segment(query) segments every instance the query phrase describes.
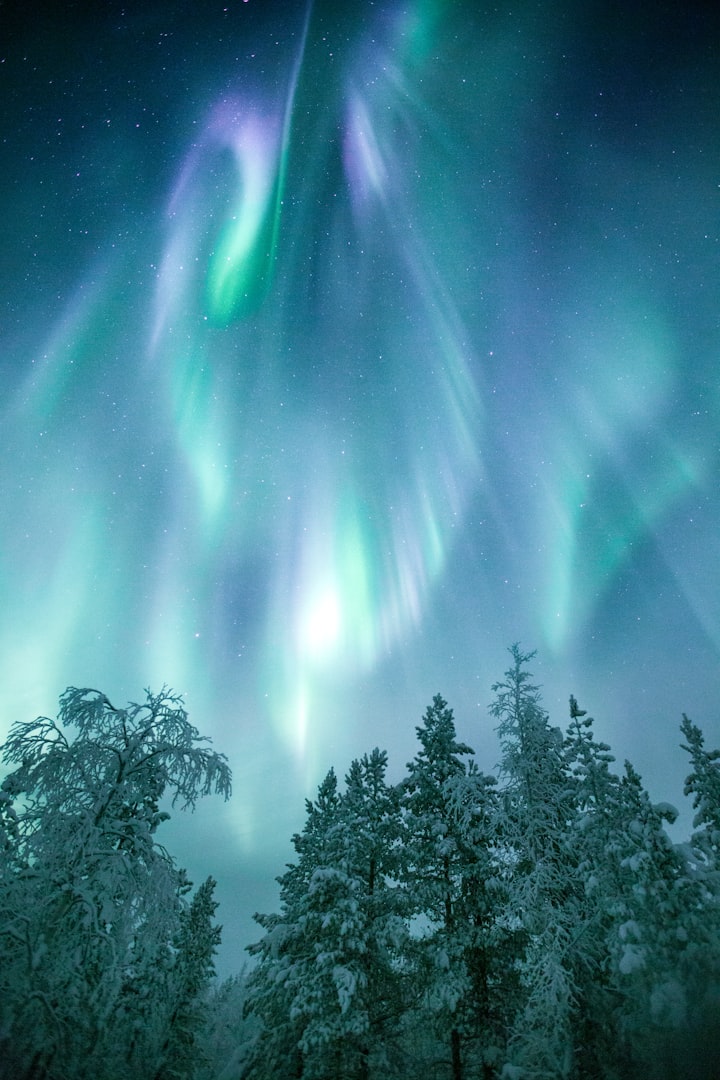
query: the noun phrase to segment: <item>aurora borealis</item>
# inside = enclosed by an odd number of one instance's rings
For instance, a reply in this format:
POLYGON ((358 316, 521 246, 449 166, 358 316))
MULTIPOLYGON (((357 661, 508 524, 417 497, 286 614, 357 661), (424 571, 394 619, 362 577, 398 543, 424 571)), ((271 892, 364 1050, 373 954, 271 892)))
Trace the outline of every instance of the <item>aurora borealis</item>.
POLYGON ((267 899, 308 796, 332 763, 342 773, 351 758, 379 744, 400 769, 412 754, 414 726, 434 693, 442 692, 484 767, 493 768, 496 748, 486 707, 513 640, 539 650, 536 672, 554 722, 564 725, 569 692, 591 711, 619 758, 630 756, 658 798, 679 798, 683 762, 664 767, 684 709, 720 744, 719 441, 720 131, 719 18, 707 5, 520 3, 508 8, 425 0, 348 4, 252 0, 204 5, 153 3, 34 5, 7 11, 2 44, 2 544, 2 731, 16 716, 52 712, 66 684, 97 686, 122 702, 165 683, 184 693, 192 720, 232 761, 236 792, 228 807, 204 807, 179 827, 175 848, 194 874, 220 877, 220 915, 231 948, 247 941, 249 914, 267 899))

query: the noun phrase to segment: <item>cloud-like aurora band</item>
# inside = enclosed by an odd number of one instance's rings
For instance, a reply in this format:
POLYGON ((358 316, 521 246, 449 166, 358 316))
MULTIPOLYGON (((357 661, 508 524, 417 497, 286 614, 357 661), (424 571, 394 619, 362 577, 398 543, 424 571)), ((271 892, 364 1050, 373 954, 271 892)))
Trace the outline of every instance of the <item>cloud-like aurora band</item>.
MULTIPOLYGON (((215 107, 183 166, 168 209, 167 236, 156 298, 149 361, 166 382, 177 444, 193 483, 199 545, 193 558, 203 564, 212 548, 239 577, 247 572, 248 551, 265 550, 269 587, 259 610, 271 719, 301 758, 323 682, 366 670, 419 625, 432 587, 441 575, 469 495, 479 480, 482 415, 467 332, 433 262, 417 212, 403 191, 403 153, 383 118, 404 108, 397 64, 386 78, 380 63, 370 94, 363 96, 354 72, 344 101, 324 103, 325 123, 315 123, 295 166, 293 113, 302 81, 300 58, 282 102, 228 96, 215 107), (329 204, 317 209, 308 161, 319 176, 343 162, 329 204), (398 279, 398 292, 377 300, 387 270, 398 279), (315 250, 306 255, 303 223, 314 216, 315 250)), ((197 580, 197 569, 187 556, 180 578, 197 580)))

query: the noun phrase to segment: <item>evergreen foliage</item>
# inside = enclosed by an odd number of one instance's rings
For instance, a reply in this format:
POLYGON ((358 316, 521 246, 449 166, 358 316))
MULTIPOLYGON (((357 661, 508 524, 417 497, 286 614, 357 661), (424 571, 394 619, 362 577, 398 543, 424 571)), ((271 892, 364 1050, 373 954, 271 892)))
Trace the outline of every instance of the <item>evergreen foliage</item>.
POLYGON ((458 740, 452 710, 438 694, 417 727, 418 751, 388 802, 399 807, 400 845, 396 817, 380 848, 373 847, 380 831, 367 831, 367 803, 357 798, 363 769, 354 761, 342 794, 332 773, 332 806, 326 779, 296 847, 301 860, 284 876, 282 914, 256 917, 266 936, 251 950, 260 960, 247 982, 247 1009, 262 1023, 257 1055, 243 1076, 446 1078, 450 1080, 631 1080, 652 1075, 660 1080, 715 1077, 717 1040, 708 1036, 720 1014, 720 942, 714 848, 717 830, 717 754, 705 752, 701 734, 686 720, 682 726, 694 766, 686 791, 695 796, 697 830, 690 845, 673 845, 665 829, 677 813, 666 804, 654 805, 630 763, 617 775, 609 746, 594 739, 593 721, 571 696, 568 732, 552 727, 528 666, 533 657, 514 645, 505 678, 495 684, 490 713, 495 718, 502 754, 497 779, 476 769, 470 747, 458 740), (383 858, 389 879, 378 898, 370 935, 357 902, 383 858), (372 1003, 391 1002, 396 1038, 370 1022, 372 1003), (301 1009, 278 993, 296 978, 304 985, 312 1008, 301 1009), (312 927, 301 964, 277 945, 312 927), (276 1043, 290 1016, 296 1026, 268 1069, 262 1040, 276 1043), (384 918, 392 923, 391 947, 376 953, 368 946, 384 918), (347 859, 373 837, 362 864, 347 859), (343 990, 328 977, 328 967, 346 979, 343 990), (289 883, 302 883, 290 906, 289 883), (316 894, 322 901, 310 923, 316 894))
POLYGON ((254 961, 248 971, 215 987, 213 958, 220 941, 212 877, 195 892, 156 838, 167 798, 191 808, 199 794, 229 794, 230 770, 188 722, 179 699, 164 691, 119 711, 98 691, 68 689, 62 697, 59 718, 14 725, 2 752, 9 769, 0 791, 0 1076, 20 1080, 426 1080, 710 1080, 717 1075, 720 1050, 720 751, 706 749, 702 731, 684 716, 681 729, 691 766, 684 792, 693 798, 694 831, 687 843, 673 843, 666 830, 678 813, 666 803, 654 804, 631 763, 618 772, 609 746, 595 738, 593 720, 571 695, 567 732, 552 726, 529 668, 533 656, 514 645, 490 707, 502 751, 497 776, 481 773, 470 746, 458 739, 453 710, 436 694, 416 730, 417 750, 399 784, 387 782, 388 755, 378 748, 351 763, 342 783, 330 768, 293 839, 295 858, 280 877, 279 911, 254 916, 263 934, 249 949, 254 961))
POLYGON ((408 775, 401 786, 404 817, 404 853, 402 881, 406 896, 405 909, 418 928, 408 944, 417 987, 423 989, 417 1007, 410 1009, 411 1026, 428 1026, 439 1039, 435 1057, 439 1062, 449 1053, 453 1080, 463 1077, 469 1055, 475 1061, 495 1052, 497 980, 493 984, 493 950, 506 935, 498 934, 488 913, 502 900, 494 840, 496 805, 493 778, 482 776, 470 758, 473 749, 457 740, 453 712, 441 696, 436 695, 416 732, 421 748, 408 766, 408 775))

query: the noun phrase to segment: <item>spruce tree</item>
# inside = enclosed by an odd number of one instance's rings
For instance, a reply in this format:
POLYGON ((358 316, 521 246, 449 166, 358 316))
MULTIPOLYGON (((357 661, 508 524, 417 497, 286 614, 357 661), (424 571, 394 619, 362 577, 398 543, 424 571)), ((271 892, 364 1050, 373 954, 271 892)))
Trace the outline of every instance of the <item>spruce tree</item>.
POLYGON ((709 1063, 720 1061, 720 909, 720 749, 706 750, 704 736, 700 728, 684 714, 681 729, 685 740, 682 746, 690 755, 692 769, 685 781, 684 792, 693 797, 693 831, 688 850, 688 861, 698 890, 697 918, 689 933, 685 955, 690 1016, 692 1020, 692 1050, 709 1063))
POLYGON ((640 1064, 653 1058, 666 1031, 682 1031, 687 1021, 686 949, 697 917, 697 888, 681 849, 673 844, 664 827, 675 820, 678 811, 666 804, 653 804, 636 770, 628 761, 614 801, 612 834, 605 855, 606 864, 618 886, 613 890, 606 876, 606 906, 613 918, 608 935, 608 971, 617 999, 616 1026, 631 1056, 640 1064))
POLYGON ((573 1074, 573 1025, 577 991, 571 963, 577 907, 578 882, 568 858, 567 837, 575 810, 565 767, 561 732, 552 728, 541 702, 541 693, 527 668, 535 653, 523 654, 517 644, 510 648, 512 663, 503 680, 492 686, 496 696, 489 710, 497 721, 502 753, 500 766, 501 790, 497 832, 508 862, 508 914, 526 939, 520 969, 523 992, 517 1004, 510 1042, 508 1068, 549 1080, 560 1080, 573 1074))
POLYGON ((166 1035, 160 1054, 161 1062, 155 1074, 155 1080, 173 1080, 176 1076, 188 1080, 198 1075, 202 1067, 202 1036, 207 1017, 207 992, 215 973, 214 957, 221 940, 221 927, 214 923, 214 915, 218 905, 214 898, 215 880, 209 876, 195 893, 189 906, 180 911, 179 927, 174 944, 172 965, 168 974, 165 1007, 167 1015, 163 1025, 166 1035))
POLYGON ((490 823, 494 817, 494 780, 483 776, 469 759, 474 750, 457 739, 453 711, 439 694, 435 696, 416 731, 420 748, 407 767, 408 774, 402 785, 405 844, 404 882, 409 912, 416 930, 411 954, 419 989, 418 1007, 411 1015, 411 1023, 434 1030, 439 1041, 437 1053, 441 1059, 449 1052, 452 1080, 460 1080, 466 1074, 469 1060, 483 1068, 497 1052, 497 983, 493 973, 493 949, 499 949, 494 913, 499 904, 497 871, 490 823))
POLYGON ((684 793, 693 796, 693 808, 695 812, 693 823, 694 832, 692 841, 708 873, 720 875, 720 750, 706 750, 702 730, 683 714, 681 730, 685 740, 683 747, 690 755, 692 770, 685 782, 684 793))
POLYGON ((316 801, 306 800, 306 820, 302 831, 291 838, 298 858, 277 880, 280 885, 280 912, 268 914, 256 913, 253 918, 265 932, 260 940, 247 949, 259 961, 248 977, 246 1015, 257 1020, 260 1031, 244 1073, 254 1080, 270 1080, 277 1076, 299 1077, 307 1075, 303 1038, 312 1010, 312 1003, 308 998, 308 985, 317 1000, 316 965, 317 952, 316 925, 307 916, 308 897, 332 857, 331 834, 338 818, 340 799, 335 771, 331 767, 320 785, 316 801))
POLYGON ((615 760, 608 745, 595 739, 593 729, 594 721, 570 695, 570 721, 564 743, 564 753, 574 812, 568 815, 565 850, 576 883, 575 923, 569 957, 575 989, 572 1031, 575 1067, 580 1075, 591 1077, 615 1076, 613 1069, 626 1055, 613 1022, 617 991, 608 977, 607 942, 613 923, 613 908, 620 885, 617 868, 607 855, 614 842, 615 815, 620 779, 610 768, 615 760))
POLYGON ((397 883, 397 862, 400 852, 397 801, 385 781, 387 755, 377 749, 350 765, 344 795, 339 795, 333 770, 320 787, 317 803, 307 803, 308 818, 304 832, 293 839, 299 859, 281 879, 281 910, 278 916, 255 916, 267 935, 250 950, 261 962, 249 978, 248 1011, 261 1019, 263 1027, 247 1076, 300 1075, 309 1080, 323 1080, 338 1076, 365 1080, 374 1064, 385 1067, 395 1051, 392 1034, 402 1011, 402 951, 405 933, 397 883))

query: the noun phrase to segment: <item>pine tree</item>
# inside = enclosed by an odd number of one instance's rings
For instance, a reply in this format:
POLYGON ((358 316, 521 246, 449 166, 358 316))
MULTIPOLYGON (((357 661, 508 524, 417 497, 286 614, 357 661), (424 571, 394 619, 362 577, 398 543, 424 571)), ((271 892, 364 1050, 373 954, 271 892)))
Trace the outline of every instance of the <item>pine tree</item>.
POLYGON ((415 923, 414 965, 422 998, 410 1022, 434 1029, 440 1041, 438 1051, 441 1056, 443 1044, 449 1051, 452 1077, 458 1080, 466 1073, 469 1044, 475 1061, 488 1062, 495 1053, 497 1025, 496 988, 491 974, 493 949, 500 948, 493 912, 498 904, 498 880, 489 823, 494 816, 493 778, 484 777, 468 759, 473 749, 457 740, 453 711, 439 694, 435 696, 416 731, 421 748, 407 767, 409 772, 401 788, 405 830, 405 866, 403 879, 408 898, 408 911, 415 923))
POLYGON ((331 858, 330 834, 338 818, 340 799, 335 771, 331 768, 319 787, 316 801, 306 800, 306 820, 302 832, 293 836, 292 841, 298 858, 278 880, 280 887, 280 913, 255 914, 254 918, 265 932, 260 941, 248 948, 259 961, 248 977, 246 1015, 257 1020, 261 1028, 244 1075, 253 1080, 271 1080, 275 1076, 305 1077, 305 1054, 301 1045, 308 1020, 305 984, 309 981, 315 986, 315 926, 308 922, 306 910, 308 895, 331 858), (302 1004, 300 1008, 295 1005, 298 995, 302 1004))
POLYGON ((526 665, 536 656, 535 652, 523 654, 516 643, 509 649, 514 664, 505 672, 505 681, 495 683, 491 689, 496 695, 489 712, 498 721, 497 730, 501 747, 500 778, 504 781, 503 796, 503 814, 507 841, 521 840, 519 852, 533 873, 544 865, 551 874, 558 851, 558 844, 566 822, 570 793, 565 774, 561 731, 550 727, 547 712, 542 708, 540 688, 531 682, 532 676, 526 665))
POLYGON ((350 1011, 354 1014, 355 1026, 366 1031, 359 1044, 358 1076, 367 1076, 371 1061, 386 1066, 397 1051, 395 1033, 405 1008, 406 973, 403 966, 407 937, 405 900, 399 884, 404 857, 398 795, 397 790, 386 783, 387 754, 377 749, 352 762, 345 779, 346 787, 341 806, 341 817, 337 830, 338 865, 346 871, 351 903, 350 917, 344 912, 342 932, 346 940, 354 944, 355 952, 351 965, 347 947, 341 943, 339 957, 348 973, 348 982, 356 986, 355 994, 345 1011, 348 1022, 350 1011))
POLYGON ((209 876, 198 889, 189 906, 180 912, 179 928, 174 945, 174 958, 167 982, 166 1005, 168 1015, 163 1026, 167 1034, 161 1050, 161 1063, 155 1074, 155 1080, 189 1079, 199 1073, 202 1066, 201 1035, 207 1016, 206 994, 215 973, 214 957, 221 940, 221 927, 213 922, 218 903, 214 900, 215 880, 209 876))
POLYGON ((257 1017, 245 1015, 248 998, 248 973, 245 968, 237 974, 212 987, 208 997, 205 1023, 202 1035, 202 1060, 199 1067, 199 1080, 237 1080, 245 1075, 259 1032, 257 1017))
MULTIPOLYGON (((693 833, 686 852, 690 873, 694 876, 696 889, 699 894, 695 924, 689 930, 685 956, 686 984, 693 1032, 692 1049, 696 1056, 715 1064, 720 1060, 720 903, 720 749, 707 750, 701 729, 683 715, 681 730, 685 740, 683 747, 690 755, 692 769, 685 782, 684 793, 693 796, 693 833)), ((709 1069, 706 1076, 715 1075, 709 1069)))
POLYGON ((616 786, 617 780, 610 768, 615 760, 607 743, 595 741, 593 730, 594 719, 579 708, 576 698, 571 695, 569 700, 570 712, 570 722, 564 744, 565 759, 573 780, 573 796, 575 804, 581 815, 581 826, 583 830, 597 822, 605 827, 604 814, 609 791, 616 786))
POLYGON ((684 1029, 687 1020, 686 949, 692 938, 697 912, 697 890, 682 853, 669 839, 664 824, 673 822, 678 811, 666 804, 653 805, 634 767, 627 761, 612 811, 613 829, 604 860, 618 886, 613 890, 609 874, 605 878, 606 908, 613 917, 607 940, 609 976, 617 996, 616 1028, 638 1061, 652 1059, 665 1032, 684 1029))
POLYGON ((352 763, 346 779, 346 794, 339 796, 334 771, 325 778, 315 804, 307 803, 308 818, 304 832, 293 840, 300 858, 281 879, 281 915, 256 917, 267 936, 250 950, 261 958, 259 968, 249 976, 249 1010, 262 1018, 264 1027, 248 1076, 265 1077, 274 1068, 311 1079, 340 1076, 361 1079, 368 1076, 372 1061, 389 1060, 388 1034, 401 1008, 399 956, 405 929, 395 884, 399 829, 397 805, 392 790, 385 784, 386 753, 377 750, 352 763))
POLYGON ((709 873, 720 873, 720 750, 705 750, 703 731, 683 714, 681 730, 685 740, 683 747, 690 755, 692 770, 685 782, 684 793, 693 796, 693 808, 695 812, 693 823, 694 832, 692 841, 709 873))
POLYGON ((617 868, 607 855, 614 842, 615 813, 621 779, 610 769, 615 759, 606 743, 594 740, 593 721, 570 695, 570 722, 564 742, 564 753, 574 812, 568 815, 565 846, 568 863, 576 883, 575 921, 569 958, 575 990, 572 1028, 575 1068, 582 1076, 595 1077, 615 1076, 613 1070, 626 1054, 613 1023, 617 992, 608 978, 607 943, 613 924, 614 897, 618 895, 620 884, 617 868))
POLYGON ((577 992, 571 963, 579 886, 567 857, 567 837, 575 810, 566 772, 561 732, 551 728, 537 688, 527 667, 535 653, 523 654, 517 644, 510 648, 513 663, 502 681, 492 686, 496 696, 489 710, 497 720, 502 753, 500 771, 502 786, 497 831, 508 860, 508 916, 527 937, 520 968, 524 991, 517 1005, 509 1051, 509 1068, 551 1080, 569 1077, 573 1069, 572 1034, 577 992))

